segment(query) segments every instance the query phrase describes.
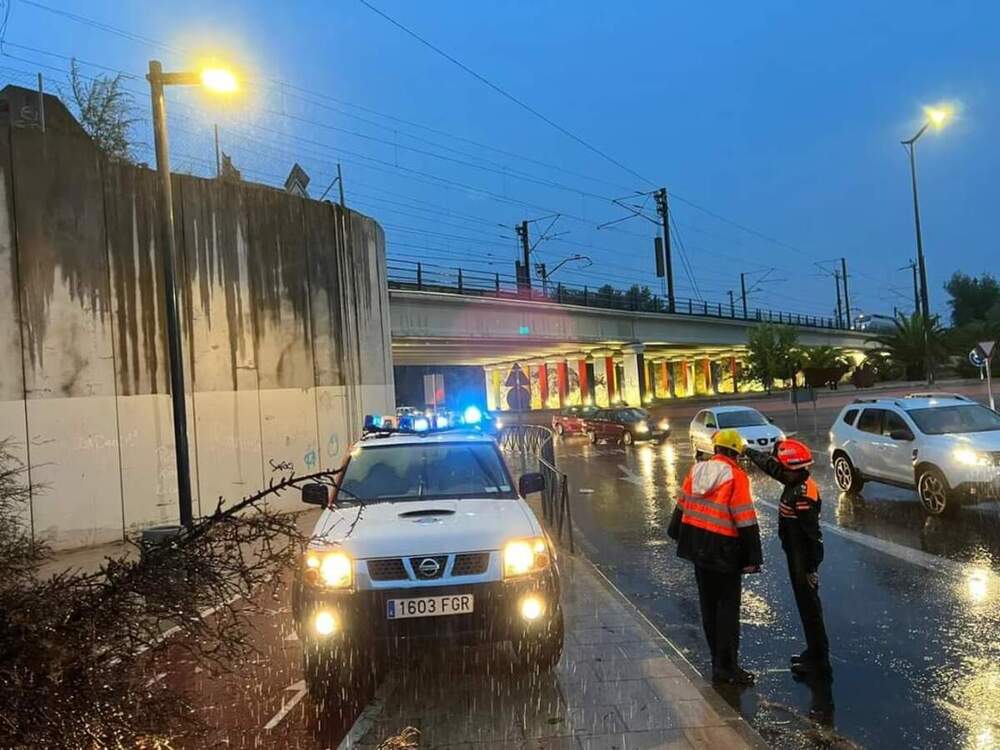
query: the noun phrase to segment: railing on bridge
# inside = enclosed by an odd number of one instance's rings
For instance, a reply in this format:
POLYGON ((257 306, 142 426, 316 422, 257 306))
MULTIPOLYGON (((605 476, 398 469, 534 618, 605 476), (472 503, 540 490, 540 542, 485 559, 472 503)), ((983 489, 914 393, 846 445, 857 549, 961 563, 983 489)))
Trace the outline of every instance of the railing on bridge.
MULTIPOLYGON (((606 286, 598 288, 550 282, 528 288, 512 276, 427 263, 389 259, 387 266, 389 287, 393 289, 440 292, 492 298, 550 303, 639 312, 668 313, 668 301, 662 296, 641 290, 621 290, 606 286)), ((740 302, 711 302, 699 299, 675 297, 674 314, 764 322, 772 322, 826 329, 844 328, 835 318, 749 307, 745 316, 740 302)))
POLYGON ((557 468, 553 440, 553 432, 547 427, 535 425, 509 425, 501 429, 498 441, 502 450, 520 458, 524 466, 528 467, 531 461, 537 462, 537 470, 545 478, 545 488, 542 493, 542 510, 545 523, 556 542, 561 544, 565 535, 571 555, 575 551, 570 503, 568 476, 557 468))

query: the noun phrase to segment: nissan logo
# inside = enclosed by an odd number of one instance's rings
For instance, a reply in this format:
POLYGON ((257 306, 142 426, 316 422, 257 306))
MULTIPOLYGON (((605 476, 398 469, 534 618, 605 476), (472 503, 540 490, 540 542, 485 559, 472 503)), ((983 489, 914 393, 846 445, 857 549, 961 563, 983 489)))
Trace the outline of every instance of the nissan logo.
POLYGON ((418 564, 418 571, 421 576, 425 578, 431 578, 437 575, 440 569, 440 564, 435 558, 425 558, 418 564))

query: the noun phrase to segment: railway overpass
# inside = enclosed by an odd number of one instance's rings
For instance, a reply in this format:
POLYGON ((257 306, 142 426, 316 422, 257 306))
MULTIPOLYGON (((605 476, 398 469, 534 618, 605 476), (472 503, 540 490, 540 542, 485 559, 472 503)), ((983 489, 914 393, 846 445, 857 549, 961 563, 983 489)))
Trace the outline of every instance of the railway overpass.
POLYGON ((501 410, 518 407, 553 408, 579 403, 639 405, 657 399, 728 393, 754 386, 740 383, 739 370, 745 357, 748 329, 768 320, 795 326, 801 345, 839 347, 858 360, 875 344, 871 334, 837 327, 833 320, 755 309, 745 318, 734 309, 688 302, 671 313, 660 310, 661 302, 633 305, 619 298, 604 304, 593 297, 583 300, 578 295, 565 300, 549 291, 529 293, 508 290, 419 284, 393 279, 390 271, 390 320, 394 364, 480 365, 484 368, 489 409, 501 410))

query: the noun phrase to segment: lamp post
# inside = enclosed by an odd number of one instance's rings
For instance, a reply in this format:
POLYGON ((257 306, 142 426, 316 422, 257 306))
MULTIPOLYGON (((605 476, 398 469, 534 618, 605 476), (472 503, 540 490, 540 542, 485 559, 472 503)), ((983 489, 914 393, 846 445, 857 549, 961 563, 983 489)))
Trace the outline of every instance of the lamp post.
POLYGON ((920 282, 920 313, 923 321, 925 352, 925 366, 928 383, 934 383, 934 375, 927 344, 928 328, 930 317, 927 278, 922 239, 915 160, 915 143, 931 127, 941 129, 950 118, 952 113, 949 107, 925 107, 926 121, 911 139, 900 141, 909 154, 913 199, 917 255, 917 263, 920 282))
POLYGON ((164 295, 176 462, 180 524, 184 527, 190 526, 193 520, 183 365, 175 286, 175 261, 176 249, 164 88, 170 85, 202 85, 217 92, 230 93, 237 89, 236 80, 232 73, 221 69, 208 69, 198 72, 164 73, 160 61, 150 60, 147 78, 150 85, 156 160, 160 183, 162 252, 164 287, 164 295))

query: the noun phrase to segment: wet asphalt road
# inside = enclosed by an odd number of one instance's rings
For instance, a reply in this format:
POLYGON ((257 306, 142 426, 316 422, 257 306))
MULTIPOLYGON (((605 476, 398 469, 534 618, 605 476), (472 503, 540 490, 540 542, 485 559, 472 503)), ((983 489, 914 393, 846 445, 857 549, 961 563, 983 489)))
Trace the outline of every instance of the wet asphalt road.
MULTIPOLYGON (((819 457, 814 475, 822 488, 826 558, 819 574, 835 670, 832 683, 798 683, 787 669, 788 657, 805 647, 776 530, 779 485, 755 470, 750 472, 761 525, 765 564, 762 574, 745 578, 741 656, 746 666, 759 674, 757 687, 725 695, 774 747, 1000 748, 1000 503, 966 507, 952 519, 927 519, 914 493, 870 483, 856 499, 838 494, 826 458, 827 439, 824 431, 840 406, 832 403, 817 413, 821 434, 812 431, 812 413, 800 420, 801 434, 819 457)), ((673 414, 674 436, 663 445, 641 445, 626 449, 611 445, 590 446, 583 437, 568 437, 558 442, 558 462, 571 479, 574 522, 585 537, 585 552, 704 674, 710 671, 701 628, 692 566, 678 558, 666 530, 681 481, 692 462, 684 414, 673 414)), ((785 431, 795 429, 792 417, 770 410, 785 431)))

